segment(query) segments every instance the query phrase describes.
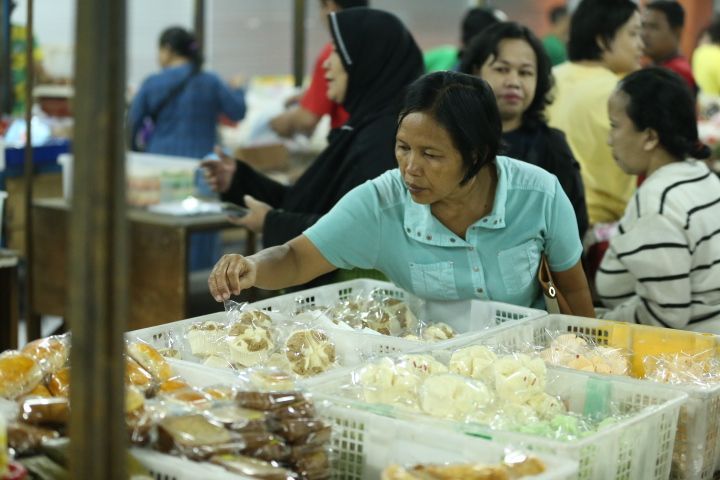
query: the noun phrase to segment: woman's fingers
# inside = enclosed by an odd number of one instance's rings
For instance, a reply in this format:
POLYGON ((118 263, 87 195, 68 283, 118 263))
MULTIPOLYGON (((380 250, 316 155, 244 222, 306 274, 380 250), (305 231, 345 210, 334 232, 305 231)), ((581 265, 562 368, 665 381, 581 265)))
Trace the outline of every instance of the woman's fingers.
POLYGON ((208 283, 211 295, 219 302, 229 299, 231 295, 239 295, 245 289, 254 286, 254 271, 250 263, 245 257, 235 254, 230 255, 224 255, 217 263, 209 276, 208 283))

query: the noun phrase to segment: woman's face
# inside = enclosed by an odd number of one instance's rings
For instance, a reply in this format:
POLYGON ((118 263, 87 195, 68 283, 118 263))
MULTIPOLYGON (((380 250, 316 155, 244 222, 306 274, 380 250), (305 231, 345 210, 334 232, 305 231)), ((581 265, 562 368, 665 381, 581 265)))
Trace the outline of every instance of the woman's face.
POLYGON ((396 138, 395 153, 401 174, 410 194, 415 202, 421 204, 433 204, 439 201, 448 200, 458 195, 463 187, 459 185, 465 174, 465 170, 460 152, 456 148, 448 132, 430 115, 420 112, 413 112, 404 117, 399 126, 396 138))
POLYGON ((478 76, 489 83, 495 95, 503 124, 514 123, 511 128, 519 127, 523 115, 534 99, 537 83, 537 60, 534 50, 524 39, 504 39, 497 45, 498 56, 490 56, 482 66, 474 73, 478 76))
POLYGON ((325 71, 325 76, 327 83, 327 97, 332 101, 336 103, 342 103, 346 96, 348 80, 348 75, 343 65, 337 52, 334 50, 322 65, 325 71))
POLYGON ((609 69, 618 74, 623 74, 638 70, 641 66, 640 62, 643 54, 644 45, 642 39, 641 14, 636 11, 622 27, 618 30, 608 46, 606 46, 599 40, 602 53, 602 58, 609 69))
POLYGON ((160 46, 158 52, 158 62, 161 68, 166 67, 170 62, 172 58, 172 52, 170 48, 166 46, 160 46))
POLYGON ((620 168, 628 174, 642 174, 646 172, 649 164, 647 153, 644 147, 647 141, 647 132, 638 131, 631 119, 627 114, 627 108, 630 99, 626 93, 616 89, 608 101, 608 110, 610 122, 610 130, 608 138, 608 144, 611 148, 614 159, 620 168))

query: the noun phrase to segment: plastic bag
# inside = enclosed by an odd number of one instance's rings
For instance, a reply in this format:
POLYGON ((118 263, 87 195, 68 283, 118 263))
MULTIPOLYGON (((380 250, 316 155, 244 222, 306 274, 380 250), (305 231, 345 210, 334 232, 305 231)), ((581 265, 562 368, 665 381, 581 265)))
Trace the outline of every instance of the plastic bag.
POLYGON ((658 382, 673 384, 692 384, 703 387, 711 387, 720 383, 720 362, 713 351, 705 351, 694 354, 690 354, 683 352, 666 354, 655 356, 648 356, 643 359, 646 374, 645 378, 658 382))
POLYGON ((551 339, 550 346, 540 352, 540 357, 549 364, 590 372, 615 375, 629 375, 630 367, 627 352, 619 348, 598 345, 591 339, 587 339, 573 333, 563 333, 555 331, 546 331, 546 336, 551 339))

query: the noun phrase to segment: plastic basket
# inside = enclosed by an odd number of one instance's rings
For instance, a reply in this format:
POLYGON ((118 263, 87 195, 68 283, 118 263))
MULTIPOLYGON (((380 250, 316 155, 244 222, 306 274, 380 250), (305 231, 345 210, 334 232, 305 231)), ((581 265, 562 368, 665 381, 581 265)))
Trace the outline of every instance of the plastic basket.
MULTIPOLYGON (((517 445, 530 451, 550 454, 560 458, 570 459, 579 462, 578 480, 633 480, 637 479, 666 480, 670 473, 673 446, 680 405, 688 398, 684 393, 647 383, 643 384, 627 379, 605 377, 562 369, 549 368, 548 373, 554 380, 548 384, 547 392, 562 398, 572 412, 592 413, 611 402, 630 416, 609 427, 573 442, 565 442, 527 434, 501 430, 494 430, 482 425, 447 421, 383 405, 370 404, 358 399, 346 386, 352 383, 350 370, 337 371, 331 376, 326 376, 323 383, 314 382, 311 389, 317 398, 395 418, 399 418, 423 425, 429 437, 444 429, 454 429, 503 444, 517 445)), ((434 352, 435 357, 449 356, 448 352, 434 352)))
MULTIPOLYGON (((500 463, 506 448, 502 445, 482 438, 468 436, 447 430, 443 431, 428 432, 425 426, 398 419, 390 419, 370 412, 348 408, 331 403, 321 401, 316 403, 317 413, 332 425, 333 431, 331 440, 333 478, 347 480, 376 480, 386 466, 393 463, 402 464, 460 462, 500 463)), ((200 463, 143 449, 133 449, 133 454, 158 480, 237 479, 246 477, 230 473, 219 467, 205 463, 200 463)), ((187 362, 170 360, 174 371, 185 378, 190 384, 200 387, 221 383, 232 383, 233 375, 187 362)), ((539 452, 538 456, 545 464, 548 470, 541 475, 525 478, 539 480, 562 480, 575 478, 578 463, 539 452)))
MULTIPOLYGON (((552 314, 530 323, 521 329, 510 329, 488 332, 478 343, 524 349, 529 344, 545 348, 551 343, 550 332, 568 332, 593 340, 599 344, 623 348, 630 354, 631 374, 636 377, 644 375, 643 358, 665 353, 712 354, 718 355, 720 340, 714 335, 603 320, 552 314)), ((672 465, 672 478, 707 480, 712 479, 720 451, 720 385, 709 388, 691 385, 658 384, 649 380, 627 379, 643 389, 648 385, 657 385, 674 391, 687 393, 688 397, 680 411, 672 465)))
MULTIPOLYGON (((509 321, 529 321, 547 315, 544 311, 489 301, 437 302, 424 302, 389 282, 361 279, 328 285, 276 297, 266 300, 249 304, 247 308, 292 314, 300 307, 331 305, 339 301, 379 289, 384 295, 405 301, 420 319, 450 323, 460 334, 452 339, 431 344, 395 337, 336 328, 327 332, 336 346, 339 366, 354 366, 362 363, 371 357, 428 348, 447 348, 458 343, 464 343, 477 336, 486 334, 492 328, 507 328, 512 325, 509 321)), ((223 323, 227 321, 224 312, 212 314, 133 331, 126 333, 129 339, 138 338, 158 348, 167 347, 171 339, 182 342, 183 359, 200 363, 201 359, 190 356, 190 348, 184 337, 185 329, 194 323, 210 320, 223 323)))
MULTIPOLYGON (((444 348, 474 337, 486 330, 499 326, 506 327, 505 322, 512 320, 530 320, 547 315, 545 311, 490 301, 424 301, 389 282, 367 279, 357 279, 327 285, 275 297, 250 304, 252 308, 264 310, 291 313, 303 307, 320 306, 329 306, 341 301, 360 295, 365 295, 376 290, 386 296, 399 299, 406 302, 420 320, 436 322, 442 321, 452 326, 458 334, 454 339, 432 343, 434 348, 444 348)), ((363 361, 371 357, 421 349, 427 344, 390 336, 368 334, 363 332, 338 329, 336 336, 356 348, 362 349, 358 360, 363 361)))

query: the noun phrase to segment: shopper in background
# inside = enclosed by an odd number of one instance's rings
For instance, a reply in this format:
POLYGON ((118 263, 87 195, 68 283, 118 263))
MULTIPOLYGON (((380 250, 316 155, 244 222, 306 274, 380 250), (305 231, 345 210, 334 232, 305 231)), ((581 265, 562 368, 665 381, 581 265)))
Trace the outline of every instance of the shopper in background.
MULTIPOLYGON (((241 120, 246 112, 243 89, 230 89, 216 74, 202 70, 203 60, 199 45, 193 34, 180 27, 170 27, 160 35, 158 58, 162 71, 147 78, 132 101, 128 122, 133 141, 142 135, 145 142, 144 150, 151 153, 201 158, 212 151, 217 139, 217 127, 219 115, 224 114, 232 120, 241 120)), ((134 142, 136 150, 138 145, 134 142)))
POLYGON ((567 60, 567 49, 566 45, 568 40, 570 17, 566 6, 562 5, 551 8, 548 14, 548 18, 551 26, 549 34, 543 37, 542 44, 550 59, 552 66, 559 65, 567 60))
POLYGON ((692 91, 696 92, 697 88, 690 63, 679 51, 685 16, 684 10, 681 4, 673 0, 657 0, 648 4, 643 12, 642 29, 642 36, 644 44, 644 52, 652 61, 654 65, 665 67, 679 74, 687 83, 692 91))
POLYGON ((280 245, 299 235, 330 209, 351 189, 395 166, 393 154, 394 132, 403 92, 410 83, 421 75, 423 70, 421 53, 411 34, 397 17, 387 12, 365 8, 353 8, 329 15, 334 49, 325 64, 328 98, 343 105, 350 114, 350 120, 342 127, 331 132, 328 146, 292 187, 285 186, 259 173, 240 160, 236 161, 224 156, 218 161, 204 161, 209 183, 225 200, 246 205, 251 213, 235 222, 262 234, 264 246, 280 245))
POLYGON ((463 17, 461 24, 460 48, 453 45, 447 45, 434 48, 425 52, 424 57, 425 70, 428 72, 447 70, 458 70, 463 51, 473 37, 480 33, 486 28, 499 22, 507 20, 507 15, 500 10, 492 8, 486 8, 476 7, 468 10, 463 17))
POLYGON ((555 99, 548 109, 549 125, 565 132, 569 144, 580 165, 585 191, 590 224, 616 222, 621 217, 625 207, 635 188, 635 178, 622 171, 615 163, 606 141, 609 130, 609 122, 606 105, 609 97, 621 76, 639 68, 642 54, 641 18, 635 3, 630 0, 583 0, 576 9, 571 19, 568 49, 569 61, 554 68, 553 72, 556 82, 555 99))
POLYGON ((597 275, 597 289, 604 303, 612 309, 603 316, 612 319, 668 327, 720 333, 720 216, 717 209, 720 204, 720 179, 712 173, 703 161, 684 160, 688 157, 701 159, 709 157, 710 149, 699 141, 695 117, 694 96, 680 77, 673 72, 653 67, 634 73, 622 80, 611 97, 608 105, 611 127, 608 141, 619 166, 629 174, 645 174, 647 178, 634 195, 619 224, 619 234, 612 239, 597 275))
POLYGON ((548 127, 543 113, 550 102, 550 91, 553 84, 550 61, 539 40, 528 28, 513 22, 504 22, 489 27, 471 41, 463 56, 460 71, 478 76, 489 83, 495 94, 502 122, 502 139, 507 148, 504 153, 511 157, 536 165, 556 176, 573 206, 581 239, 588 226, 588 220, 583 186, 580 174, 580 168, 572 153, 562 132, 548 127))
POLYGON ((381 270, 394 284, 427 300, 485 299, 541 308, 542 296, 536 276, 542 253, 546 255, 557 285, 576 315, 595 316, 580 259, 582 251, 571 205, 555 177, 535 166, 497 155, 501 142, 502 125, 495 98, 489 85, 479 78, 455 72, 435 72, 418 79, 408 90, 396 130, 395 155, 399 167, 350 191, 333 210, 296 238, 283 245, 267 249, 247 258, 237 255, 226 255, 217 263, 209 279, 210 291, 218 302, 251 286, 273 290, 300 284, 338 268, 371 268, 381 270))
POLYGON ((693 55, 692 62, 693 73, 700 90, 705 94, 713 96, 720 97, 720 14, 716 16, 706 30, 709 43, 705 43, 698 46, 693 55))
MULTIPOLYGON (((271 120, 270 127, 279 135, 283 137, 291 137, 297 134, 311 136, 323 116, 329 114, 331 128, 339 128, 348 120, 348 114, 341 104, 334 102, 327 97, 327 85, 323 65, 332 52, 332 42, 327 42, 316 59, 310 83, 308 87, 299 99, 299 103, 292 106, 287 110, 271 120)), ((368 0, 320 0, 320 11, 324 25, 328 28, 327 21, 329 13, 355 7, 368 7, 368 0)))

